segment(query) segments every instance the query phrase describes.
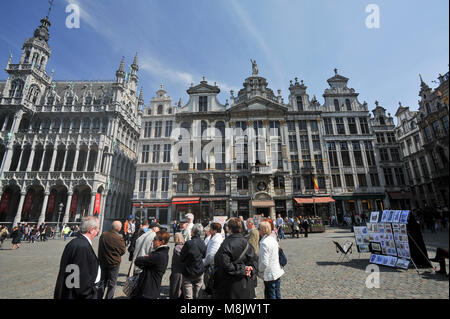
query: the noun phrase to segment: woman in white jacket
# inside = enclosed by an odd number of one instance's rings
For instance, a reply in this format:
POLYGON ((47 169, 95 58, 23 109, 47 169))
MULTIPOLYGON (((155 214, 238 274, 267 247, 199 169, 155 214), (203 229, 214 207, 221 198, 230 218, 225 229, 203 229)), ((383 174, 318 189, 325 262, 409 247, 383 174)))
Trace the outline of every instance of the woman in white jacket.
POLYGON ((214 258, 223 241, 223 238, 221 232, 221 228, 222 230, 221 224, 217 223, 212 223, 210 226, 210 238, 207 245, 207 249, 206 256, 203 260, 204 267, 215 264, 214 263, 214 258))
POLYGON ((284 271, 281 267, 279 261, 279 246, 276 239, 271 234, 272 230, 270 224, 267 222, 261 222, 258 228, 261 240, 260 244, 258 270, 258 276, 264 280, 265 288, 264 292, 265 296, 265 299, 281 299, 280 285, 281 281, 281 277, 284 273, 284 271))

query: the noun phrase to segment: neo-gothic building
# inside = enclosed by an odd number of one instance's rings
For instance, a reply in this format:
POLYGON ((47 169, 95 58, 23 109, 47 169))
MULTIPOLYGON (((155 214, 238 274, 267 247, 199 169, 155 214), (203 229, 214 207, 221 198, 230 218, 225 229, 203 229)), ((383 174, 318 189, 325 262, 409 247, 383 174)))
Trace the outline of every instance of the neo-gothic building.
POLYGON ((128 75, 124 72, 125 63, 123 59, 116 73, 116 79, 109 81, 57 81, 47 74, 46 65, 51 56, 49 28, 50 22, 48 17, 41 19, 41 24, 35 31, 33 37, 24 42, 20 61, 16 64, 9 58, 6 68, 8 79, 0 82, 0 167, 1 185, 0 220, 1 224, 25 222, 34 223, 76 222, 86 215, 99 215, 102 227, 115 219, 127 217, 130 213, 135 174, 136 152, 140 128, 140 119, 143 102, 142 95, 137 98, 138 74, 138 64, 136 55, 128 75))
POLYGON ((378 105, 374 113, 376 120, 371 118, 367 104, 358 102, 358 93, 347 85, 349 79, 335 72, 334 76, 327 80, 330 87, 323 94, 325 101, 323 105, 307 94, 307 88, 303 82, 291 81, 287 104, 283 100, 280 89, 277 96, 269 87, 266 79, 258 75, 258 71, 254 68, 252 76, 246 78, 236 97, 231 90, 230 103, 221 104, 218 99, 220 88, 215 84, 211 85, 204 79, 197 85, 192 84, 188 90, 189 100, 186 104, 173 105, 163 89, 158 91, 149 108, 145 108, 141 132, 134 199, 134 212, 157 218, 164 222, 181 218, 186 212, 192 212, 198 222, 218 215, 250 217, 258 213, 273 217, 277 214, 316 215, 326 218, 331 214, 336 214, 340 220, 347 214, 390 208, 408 208, 409 201, 398 201, 386 192, 401 193, 405 183, 401 178, 403 170, 397 159, 398 151, 394 136, 391 146, 392 159, 381 161, 374 131, 389 132, 390 141, 394 130, 392 118, 388 118, 385 124, 378 119, 386 115, 380 113, 378 105), (163 148, 171 151, 170 164, 162 153, 163 148), (164 134, 168 125, 173 129, 171 137, 164 134), (390 176, 387 170, 380 164, 385 164, 392 171, 390 176), (386 177, 386 172, 390 188, 386 189, 386 177), (400 180, 393 185, 396 177, 400 180))

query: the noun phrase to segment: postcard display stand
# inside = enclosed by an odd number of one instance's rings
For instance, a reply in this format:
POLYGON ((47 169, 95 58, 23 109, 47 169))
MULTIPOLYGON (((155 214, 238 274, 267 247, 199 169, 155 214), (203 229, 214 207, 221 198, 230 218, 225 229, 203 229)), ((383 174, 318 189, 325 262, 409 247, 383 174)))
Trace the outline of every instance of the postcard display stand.
POLYGON ((359 252, 371 252, 370 263, 382 265, 395 268, 408 269, 411 260, 411 256, 408 237, 407 223, 410 211, 392 210, 384 210, 381 215, 380 212, 372 212, 370 220, 366 227, 355 227, 355 238, 359 252))

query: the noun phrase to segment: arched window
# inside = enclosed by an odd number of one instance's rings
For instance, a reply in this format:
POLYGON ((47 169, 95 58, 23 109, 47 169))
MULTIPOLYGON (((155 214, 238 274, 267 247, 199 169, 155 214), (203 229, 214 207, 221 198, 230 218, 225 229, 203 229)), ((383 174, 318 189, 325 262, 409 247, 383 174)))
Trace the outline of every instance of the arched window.
POLYGON ((82 129, 82 133, 89 133, 90 127, 91 122, 90 119, 86 118, 83 121, 82 129))
POLYGON ((297 103, 298 111, 304 111, 304 108, 302 96, 297 96, 297 103))
POLYGON ((167 114, 172 114, 172 108, 168 108, 167 112, 169 113, 167 114))
POLYGON ((350 101, 351 100, 347 99, 345 101, 347 111, 351 111, 352 110, 350 101))
POLYGON ((196 179, 194 182, 194 192, 209 192, 209 181, 206 179, 196 179))
POLYGON ((411 129, 415 129, 417 126, 416 127, 416 123, 417 122, 413 121, 411 123, 411 129))
POLYGON ((157 113, 158 115, 162 115, 163 113, 163 105, 159 105, 157 109, 157 113))
POLYGON ((23 86, 24 88, 24 83, 21 79, 17 79, 12 82, 11 87, 9 92, 9 96, 10 98, 14 97, 18 97, 17 98, 22 96, 23 86))
POLYGON ((39 87, 36 85, 32 85, 28 92, 27 99, 29 101, 33 103, 34 105, 37 102, 40 91, 39 87))
POLYGON ((188 191, 188 185, 189 187, 187 180, 183 179, 182 179, 178 181, 177 186, 177 192, 182 193, 187 193, 188 191))
POLYGON ((403 130, 405 133, 409 131, 408 129, 407 122, 405 121, 403 121, 402 126, 403 126, 403 130))
POLYGON ((85 100, 85 104, 88 105, 92 105, 92 95, 91 97, 90 95, 86 97, 85 100))
POLYGON ((340 111, 340 107, 338 99, 334 99, 334 103, 335 109, 336 111, 340 111))
POLYGON ((47 98, 47 105, 50 106, 54 104, 54 100, 55 100, 53 95, 49 95, 47 98))

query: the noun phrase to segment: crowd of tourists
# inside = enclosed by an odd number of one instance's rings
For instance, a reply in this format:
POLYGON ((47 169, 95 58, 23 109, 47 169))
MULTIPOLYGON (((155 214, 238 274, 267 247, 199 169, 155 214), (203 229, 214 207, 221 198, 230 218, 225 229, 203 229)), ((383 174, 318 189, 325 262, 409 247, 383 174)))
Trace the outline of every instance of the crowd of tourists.
MULTIPOLYGON (((39 225, 39 226, 35 224, 21 223, 9 230, 7 226, 3 225, 0 225, 0 247, 2 247, 4 242, 7 238, 11 238, 12 250, 18 249, 23 242, 30 243, 34 243, 38 241, 45 242, 51 239, 55 239, 57 235, 57 225, 52 226, 48 225, 44 222, 39 225)), ((59 231, 60 237, 66 239, 72 236, 79 231, 79 225, 70 226, 67 224, 62 224, 59 231)))
POLYGON ((162 279, 169 267, 169 252, 171 254, 169 299, 254 299, 259 277, 264 283, 264 298, 269 299, 281 299, 281 278, 284 273, 283 267, 288 261, 280 247, 278 238, 280 222, 266 218, 258 221, 256 226, 254 219, 230 218, 224 225, 211 221, 204 227, 201 223, 193 224, 193 214, 186 214, 185 219, 179 222, 179 228, 174 228, 173 238, 174 246, 170 250, 168 244, 172 234, 161 227, 156 220, 150 222, 146 219, 140 226, 131 220, 113 222, 111 230, 103 233, 99 238, 98 258, 92 248, 92 241, 99 233, 99 220, 92 216, 84 219, 75 239, 71 240, 66 246, 62 256, 54 295, 55 299, 73 299, 80 298, 109 299, 114 297, 122 257, 128 249, 130 265, 126 282, 123 288, 125 294, 131 299, 160 299, 162 279), (66 285, 70 273, 66 271, 67 265, 79 265, 81 282, 78 288, 66 285))

